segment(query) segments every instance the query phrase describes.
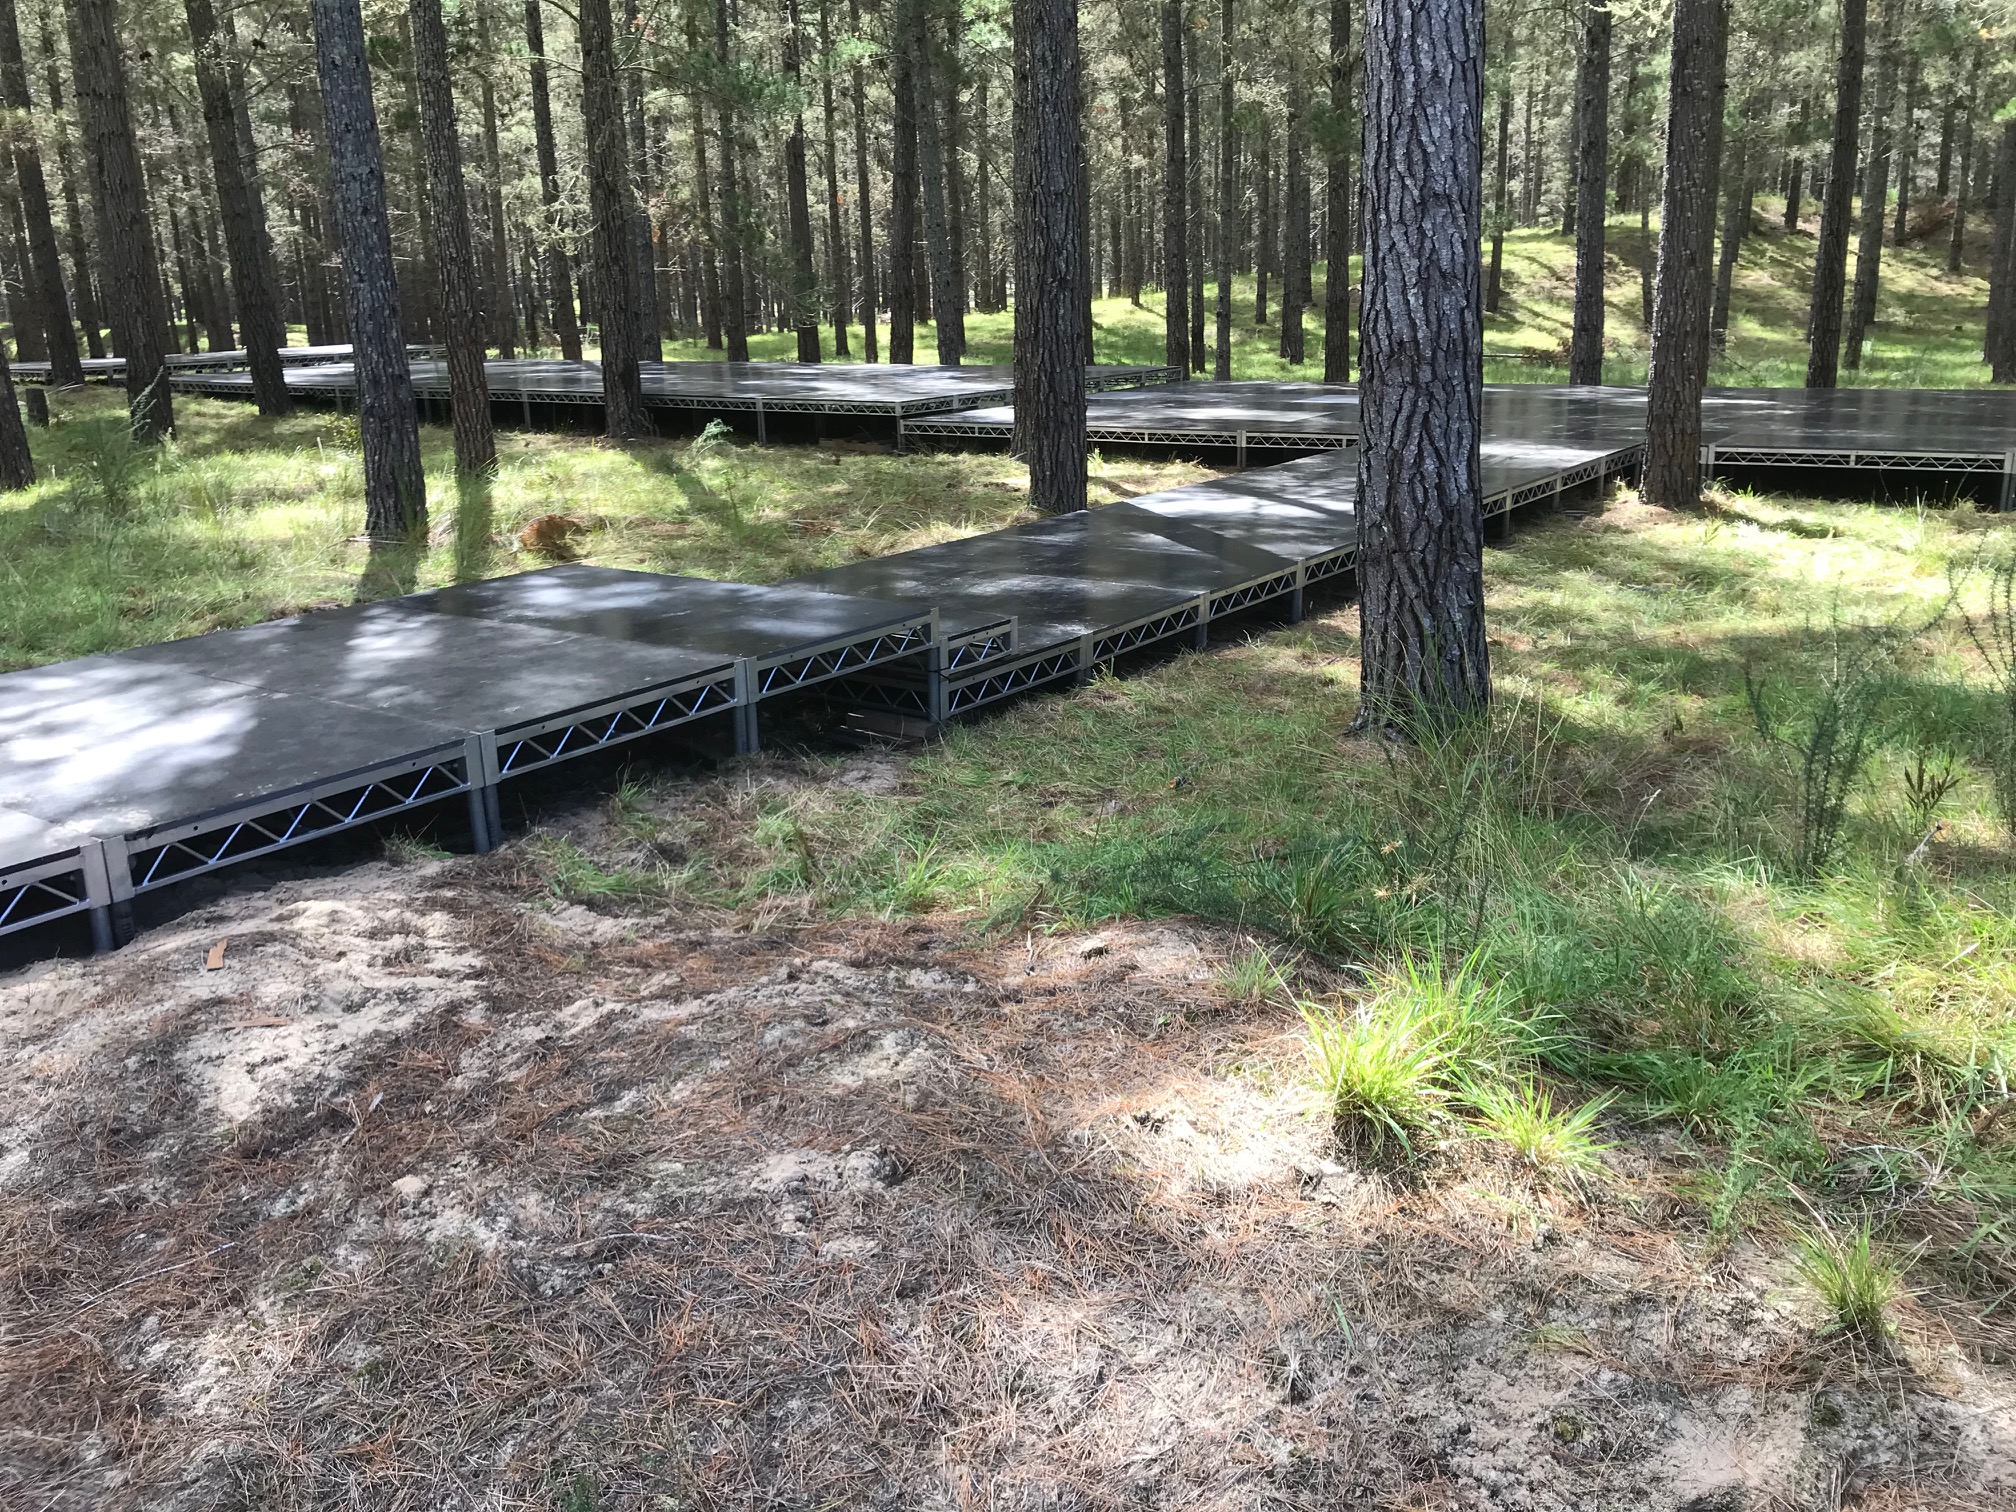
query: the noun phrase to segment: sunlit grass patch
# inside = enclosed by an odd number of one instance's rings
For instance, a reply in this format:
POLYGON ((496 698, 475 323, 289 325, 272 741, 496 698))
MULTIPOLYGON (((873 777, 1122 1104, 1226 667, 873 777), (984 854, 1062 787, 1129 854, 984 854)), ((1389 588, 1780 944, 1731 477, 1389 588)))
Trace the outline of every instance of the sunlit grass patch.
POLYGON ((1904 1268, 1880 1252, 1867 1225, 1859 1225, 1843 1236, 1820 1230, 1801 1235, 1795 1260, 1800 1277, 1827 1309, 1832 1330, 1880 1337, 1893 1327, 1892 1309, 1905 1295, 1904 1268))
POLYGON ((1609 1103, 1609 1097, 1594 1098, 1575 1106, 1556 1106, 1552 1090, 1532 1080, 1522 1079, 1501 1083, 1483 1080, 1467 1086, 1464 1094, 1474 1113, 1474 1124, 1479 1136, 1509 1148, 1533 1171, 1547 1178, 1588 1181, 1604 1171, 1602 1155, 1610 1146, 1596 1137, 1597 1121, 1609 1103))

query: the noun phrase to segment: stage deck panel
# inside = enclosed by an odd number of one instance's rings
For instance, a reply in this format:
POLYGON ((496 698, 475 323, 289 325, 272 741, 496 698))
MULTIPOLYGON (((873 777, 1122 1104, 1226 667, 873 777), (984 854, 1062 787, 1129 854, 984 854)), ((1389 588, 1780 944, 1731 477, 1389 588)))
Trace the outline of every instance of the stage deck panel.
POLYGON ((1718 449, 1838 455, 2004 459, 2016 448, 2016 392, 1987 390, 1803 389, 1715 389, 1704 399, 1704 440, 1718 449))
POLYGON ((158 644, 126 654, 132 658, 272 691, 302 694, 475 733, 508 729, 637 696, 664 685, 732 674, 733 658, 609 640, 532 626, 432 613, 401 598, 158 644))
POLYGON ((1177 609, 1206 595, 1279 572, 1288 563, 1279 555, 1229 540, 1179 539, 1154 515, 1127 505, 1110 505, 822 571, 793 581, 819 590, 913 598, 938 605, 941 626, 959 626, 1012 615, 1016 620, 1015 653, 1018 657, 1177 609))
POLYGON ((51 824, 32 815, 0 807, 0 877, 11 869, 60 854, 74 847, 76 841, 63 839, 51 824))
POLYGON ((400 602, 415 609, 496 622, 534 625, 631 644, 769 661, 806 653, 839 641, 866 639, 929 619, 929 602, 898 602, 809 588, 801 584, 761 586, 575 564, 481 581, 411 596, 400 602))
POLYGON ((52 836, 73 845, 88 837, 129 834, 284 797, 294 790, 462 746, 463 730, 301 695, 270 692, 121 653, 0 676, 0 806, 26 813, 53 826, 52 836))

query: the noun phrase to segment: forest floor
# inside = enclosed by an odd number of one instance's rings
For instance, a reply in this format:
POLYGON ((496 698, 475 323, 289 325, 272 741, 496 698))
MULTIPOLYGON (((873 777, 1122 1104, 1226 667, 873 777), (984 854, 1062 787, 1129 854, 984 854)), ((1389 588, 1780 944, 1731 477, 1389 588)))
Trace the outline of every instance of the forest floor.
POLYGON ((2007 731, 1960 607, 1982 614, 1990 516, 1734 495, 1699 517, 1666 516, 1622 495, 1537 520, 1487 559, 1500 716, 1444 748, 1408 752, 1342 737, 1357 681, 1350 607, 1025 704, 917 751, 786 750, 707 769, 639 765, 613 793, 545 802, 492 857, 447 857, 416 835, 349 866, 306 857, 229 880, 119 954, 0 975, 0 1499, 37 1507, 654 1507, 1734 1509, 2005 1507, 2016 1494, 2016 1119, 2016 874, 1992 794, 2007 731), (1817 856, 1798 743, 1835 708, 1866 714, 1868 760, 1817 856))

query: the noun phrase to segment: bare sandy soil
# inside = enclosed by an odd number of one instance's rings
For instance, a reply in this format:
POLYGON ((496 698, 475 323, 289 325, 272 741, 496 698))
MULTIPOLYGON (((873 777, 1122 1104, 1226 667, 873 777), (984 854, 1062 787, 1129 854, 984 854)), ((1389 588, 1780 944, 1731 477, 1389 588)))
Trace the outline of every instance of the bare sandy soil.
MULTIPOLYGON (((726 918, 688 907, 616 917, 553 901, 510 848, 491 858, 373 865, 237 891, 105 960, 45 964, 0 980, 0 1506, 27 1508, 1337 1508, 1595 1509, 2004 1508, 2016 1503, 2016 1372, 1957 1312, 1921 1299, 1887 1348, 1827 1336, 1775 1243, 1713 1240, 1678 1136, 1617 1128, 1608 1178, 1584 1194, 1549 1191, 1475 1144, 1449 1147, 1408 1173, 1349 1160, 1308 1100, 1289 1010, 1224 1000, 1216 964, 1240 942, 1180 924, 978 941, 962 922, 726 918)), ((570 828, 592 846, 600 818, 585 810, 570 828)))

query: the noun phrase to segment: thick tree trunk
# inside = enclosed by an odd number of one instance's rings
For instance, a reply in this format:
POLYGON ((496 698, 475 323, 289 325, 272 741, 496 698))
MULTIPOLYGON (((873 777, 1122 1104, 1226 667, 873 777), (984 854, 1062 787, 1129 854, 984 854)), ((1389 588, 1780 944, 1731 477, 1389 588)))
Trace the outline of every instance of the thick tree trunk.
POLYGON ((254 397, 261 414, 279 416, 291 409, 279 349, 287 345, 262 196, 251 166, 241 155, 236 106, 230 84, 237 48, 235 31, 219 25, 211 0, 183 0, 195 57, 195 71, 228 250, 232 281, 254 397))
POLYGON ((1484 612, 1479 444, 1482 402, 1481 212, 1483 7, 1474 0, 1371 0, 1366 7, 1363 120, 1364 261, 1361 314, 1362 443, 1359 482, 1361 629, 1361 726, 1425 734, 1486 708, 1491 690, 1484 612))
MULTIPOLYGON (((976 77, 974 89, 976 171, 974 189, 974 212, 978 260, 977 275, 974 281, 976 309, 991 314, 1000 308, 996 295, 996 257, 993 232, 991 127, 989 116, 990 89, 987 74, 983 71, 976 77)), ((1139 306, 1140 266, 1137 260, 1133 269, 1135 305, 1139 306)))
MULTIPOLYGON (((787 216, 791 261, 791 315, 799 362, 816 364, 822 360, 819 302, 809 205, 806 147, 803 113, 794 113, 785 146, 787 216)), ((792 84, 802 88, 800 57, 801 16, 797 0, 784 0, 783 73, 792 84)))
POLYGON ((1185 110, 1186 92, 1182 0, 1164 0, 1162 11, 1164 131, 1165 141, 1163 189, 1163 276, 1165 307, 1165 364, 1187 379, 1191 366, 1188 299, 1189 271, 1187 190, 1189 178, 1185 110))
POLYGON ((940 71, 922 7, 913 7, 910 14, 917 25, 906 40, 912 51, 913 87, 916 101, 919 180, 922 192, 925 244, 930 277, 938 362, 945 365, 960 365, 965 350, 964 301, 954 263, 943 133, 940 110, 941 87, 940 71))
POLYGON ((440 333, 446 348, 453 441, 457 473, 484 474, 495 468, 496 452, 485 370, 484 318, 477 285, 478 269, 464 191, 464 176, 448 62, 447 41, 440 0, 409 0, 423 143, 441 294, 440 333))
POLYGON ((573 295, 575 278, 562 224, 558 163, 543 32, 542 0, 525 0, 524 17, 530 63, 529 76, 542 203, 546 215, 544 259, 551 319, 565 361, 578 362, 582 357, 582 338, 573 295))
MULTIPOLYGON (((46 181, 37 141, 31 129, 15 133, 13 156, 35 278, 39 318, 51 364, 50 382, 59 386, 74 386, 84 382, 76 335, 72 325, 46 181)), ((32 107, 14 0, 0 0, 0 103, 28 122, 32 107)))
POLYGON ((1808 100, 1802 96, 1794 130, 1794 145, 1790 157, 1782 225, 1784 231, 1789 234, 1797 231, 1800 223, 1802 192, 1802 180, 1806 164, 1805 149, 1810 106, 1808 100))
POLYGON ((148 211, 119 42, 117 0, 75 0, 73 54, 81 106, 94 165, 97 196, 106 224, 104 259, 115 328, 126 363, 126 383, 134 432, 139 439, 158 441, 173 430, 172 396, 164 363, 168 342, 153 228, 148 211))
POLYGON ((893 364, 913 363, 917 304, 916 261, 919 127, 917 114, 919 105, 912 37, 921 24, 915 0, 898 0, 891 23, 892 33, 889 49, 890 80, 894 118, 891 163, 891 200, 888 223, 889 253, 889 361, 893 364))
POLYGON ((640 276, 634 260, 634 192, 629 172, 623 96, 617 75, 609 0, 583 0, 578 11, 587 174, 594 231, 592 239, 606 427, 610 439, 630 440, 644 430, 636 291, 640 276))
POLYGON ((1087 484, 1084 353, 1088 334, 1081 195, 1082 104, 1077 0, 1014 0, 1013 13, 1016 162, 1015 411, 1018 444, 1030 470, 1030 504, 1044 515, 1085 508, 1087 484))
MULTIPOLYGON (((437 342, 440 334, 440 275, 436 266, 435 241, 416 78, 411 67, 388 70, 398 82, 403 108, 392 117, 395 129, 403 125, 407 139, 404 171, 410 176, 402 202, 411 206, 416 230, 406 280, 402 286, 402 312, 411 342, 437 342)), ((404 11, 397 13, 398 36, 403 51, 409 59, 413 50, 410 19, 404 11)))
POLYGON ((1864 343, 1876 313, 1892 151, 1891 113, 1895 102, 1898 65, 1894 6, 1887 11, 1879 39, 1880 56, 1875 93, 1870 112, 1868 155, 1863 177, 1856 265, 1843 342, 1843 365, 1852 372, 1861 368, 1864 343))
POLYGON ((76 321, 83 329, 86 355, 96 359, 104 356, 101 315, 88 252, 89 237, 79 194, 79 174, 76 170, 68 119, 64 109, 63 66, 58 55, 55 31, 46 0, 38 0, 37 18, 39 48, 51 127, 54 134, 65 209, 64 245, 71 265, 69 292, 76 321))
POLYGON ((1996 165, 1997 194, 1991 251, 1991 270, 1984 352, 1994 383, 2016 383, 2016 116, 2002 121, 1996 165))
POLYGON ((0 345, 0 491, 18 491, 33 485, 36 476, 31 453, 4 347, 0 345))
POLYGON ((1665 178, 1648 383, 1648 432, 1643 491, 1648 502, 1671 509, 1693 509, 1700 503, 1701 398, 1705 386, 1708 351, 1713 242, 1726 60, 1726 0, 1677 0, 1673 24, 1665 178))
POLYGON ((1612 19, 1608 0, 1586 0, 1577 80, 1575 210, 1575 288, 1569 356, 1569 384, 1598 385, 1602 383, 1605 310, 1608 115, 1612 19))
POLYGON ((427 516, 426 493, 386 208, 382 152, 367 61, 365 33, 358 0, 311 0, 336 220, 341 237, 343 277, 356 369, 364 466, 366 535, 378 541, 416 540, 424 532, 427 516))
POLYGON ((833 54, 828 0, 819 0, 819 30, 820 38, 828 271, 831 288, 830 316, 834 332, 836 358, 850 356, 848 289, 850 278, 839 177, 836 104, 833 83, 833 54))
POLYGON ((1325 233, 1326 247, 1324 382, 1349 383, 1351 375, 1350 340, 1350 231, 1351 227, 1350 148, 1344 125, 1350 118, 1350 45, 1351 17, 1350 0, 1330 0, 1330 29, 1328 67, 1332 121, 1327 153, 1325 233))
POLYGON ((1213 376, 1218 382, 1231 380, 1231 312, 1237 187, 1236 183, 1235 94, 1233 62, 1236 41, 1234 0, 1220 0, 1219 96, 1215 256, 1216 301, 1213 376))
POLYGON ((1834 124, 1810 298, 1808 388, 1831 388, 1837 384, 1840 358, 1842 311, 1866 50, 1867 0, 1842 0, 1834 124))
MULTIPOLYGON (((879 316, 866 117, 866 85, 863 65, 857 61, 851 66, 850 77, 859 243, 859 312, 863 328, 863 360, 873 364, 879 357, 879 316)), ((858 0, 850 0, 850 24, 857 35, 861 32, 858 0)))
POLYGON ((964 318, 970 308, 966 236, 968 193, 963 160, 964 129, 961 103, 964 81, 963 42, 963 9, 955 3, 945 11, 946 38, 943 54, 935 73, 944 106, 942 141, 944 183, 946 199, 946 239, 953 304, 959 316, 958 345, 962 358, 967 348, 964 318))

